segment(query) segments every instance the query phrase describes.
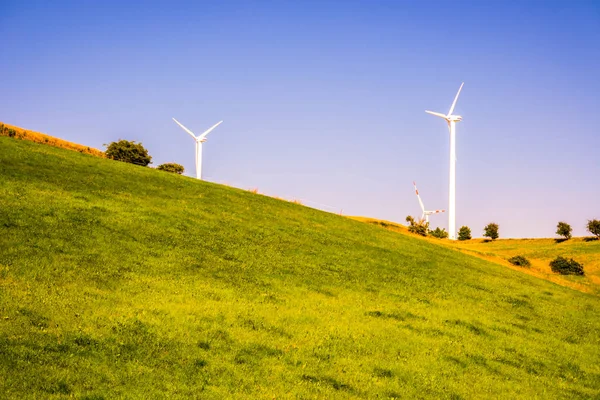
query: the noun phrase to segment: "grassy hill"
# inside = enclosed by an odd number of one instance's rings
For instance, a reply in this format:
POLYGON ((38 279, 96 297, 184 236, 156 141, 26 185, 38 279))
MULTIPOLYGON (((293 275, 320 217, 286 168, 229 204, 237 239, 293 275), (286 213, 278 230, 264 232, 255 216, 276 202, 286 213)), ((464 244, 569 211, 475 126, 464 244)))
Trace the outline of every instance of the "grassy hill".
POLYGON ((0 392, 4 398, 378 398, 592 398, 600 395, 600 298, 575 291, 424 240, 261 195, 30 142, 0 136, 0 392))
MULTIPOLYGON (((500 239, 493 241, 482 239, 475 239, 467 241, 457 241, 441 240, 431 237, 424 238, 419 236, 412 235, 416 238, 452 248, 491 262, 565 286, 580 291, 600 295, 600 242, 592 237, 574 238, 568 240, 548 239, 500 239), (584 265, 585 276, 564 276, 552 272, 549 263, 558 256, 573 258, 584 265), (524 256, 531 262, 531 266, 527 268, 513 266, 507 259, 519 255, 524 256)), ((410 235, 406 226, 393 222, 364 217, 349 217, 356 220, 385 228, 392 231, 410 235)))
POLYGON ((2 136, 31 141, 38 143, 80 152, 81 153, 88 154, 99 157, 105 157, 105 153, 99 150, 78 144, 66 141, 62 139, 41 133, 29 130, 0 122, 0 137, 2 136))
POLYGON ((577 290, 600 295, 600 241, 589 238, 575 238, 565 241, 550 239, 505 239, 489 242, 479 239, 463 242, 446 242, 446 244, 465 252, 521 271, 577 290), (558 256, 573 258, 584 265, 585 277, 559 275, 552 272, 549 263, 558 256), (522 255, 531 261, 531 267, 525 268, 512 266, 507 260, 515 255, 522 255))

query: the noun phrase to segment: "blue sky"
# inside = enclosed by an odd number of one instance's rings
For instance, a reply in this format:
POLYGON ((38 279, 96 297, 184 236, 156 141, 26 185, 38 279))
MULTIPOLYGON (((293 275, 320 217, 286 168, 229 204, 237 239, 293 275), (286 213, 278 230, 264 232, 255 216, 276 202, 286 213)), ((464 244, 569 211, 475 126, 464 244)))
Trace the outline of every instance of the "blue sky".
MULTIPOLYGON (((342 1, 214 1, 164 2, 20 1, 0 0, 0 120, 98 148, 118 138, 140 141, 150 150, 154 163, 179 162, 193 174, 193 140, 170 120, 174 117, 198 133, 222 119, 226 121, 210 135, 204 149, 204 174, 209 180, 330 206, 332 210, 402 222, 408 214, 421 215, 411 182, 416 180, 427 209, 447 208, 449 138, 444 122, 423 112, 427 109, 446 113, 461 82, 466 82, 455 112, 464 116, 457 129, 457 226, 468 225, 478 237, 487 222, 498 222, 502 237, 553 237, 559 219, 572 223, 576 236, 585 234, 585 220, 600 217, 600 133, 597 118, 600 103, 600 5, 597 1, 465 2, 342 1)), ((447 227, 447 216, 432 217, 432 226, 447 227)))

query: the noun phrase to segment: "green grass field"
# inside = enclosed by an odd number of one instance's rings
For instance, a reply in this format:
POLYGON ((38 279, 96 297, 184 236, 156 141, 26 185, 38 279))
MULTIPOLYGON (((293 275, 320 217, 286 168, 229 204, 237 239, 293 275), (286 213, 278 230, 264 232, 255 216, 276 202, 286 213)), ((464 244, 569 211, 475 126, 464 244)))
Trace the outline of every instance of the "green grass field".
POLYGON ((0 398, 62 398, 99 399, 128 398, 446 398, 450 399, 487 398, 600 398, 600 299, 431 242, 261 195, 25 141, 0 136, 0 398))

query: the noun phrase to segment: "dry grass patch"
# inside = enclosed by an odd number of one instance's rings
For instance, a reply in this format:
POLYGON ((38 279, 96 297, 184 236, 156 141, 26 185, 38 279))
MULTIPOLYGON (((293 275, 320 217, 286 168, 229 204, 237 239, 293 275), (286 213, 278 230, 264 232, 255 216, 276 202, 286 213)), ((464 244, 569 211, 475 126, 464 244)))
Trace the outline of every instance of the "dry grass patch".
POLYGON ((104 152, 93 148, 64 140, 48 135, 7 124, 0 123, 0 136, 12 137, 17 139, 26 140, 47 145, 66 149, 80 152, 81 153, 93 155, 93 156, 105 158, 104 152))

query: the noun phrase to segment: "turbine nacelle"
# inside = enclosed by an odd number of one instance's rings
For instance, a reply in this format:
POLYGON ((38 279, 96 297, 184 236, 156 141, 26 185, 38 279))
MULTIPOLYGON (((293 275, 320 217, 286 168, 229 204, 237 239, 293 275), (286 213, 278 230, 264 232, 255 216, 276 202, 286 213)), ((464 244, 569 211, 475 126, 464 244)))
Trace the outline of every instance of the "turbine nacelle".
POLYGON ((426 215, 430 215, 434 214, 441 213, 445 212, 445 210, 436 210, 434 211, 425 211, 424 214, 426 215))
POLYGON ((174 118, 173 117, 174 122, 175 122, 195 140, 196 144, 196 174, 198 179, 201 179, 202 175, 201 171, 202 169, 202 148, 201 144, 207 141, 206 136, 224 121, 220 121, 207 130, 201 134, 197 136, 191 131, 174 118))
POLYGON ((461 121, 463 117, 459 115, 449 115, 451 114, 445 115, 446 114, 426 110, 426 113, 439 117, 447 121, 448 122, 459 122, 461 121))
POLYGON ((415 189, 415 193, 418 199, 422 212, 421 220, 425 220, 425 222, 429 222, 429 215, 445 212, 445 210, 426 211, 423 203, 420 197, 420 195, 415 182, 413 180, 413 184, 415 189))
POLYGON ((191 131, 174 118, 172 118, 180 127, 193 137, 196 142, 198 143, 202 143, 206 141, 206 136, 223 122, 224 121, 220 121, 207 130, 201 134, 197 136, 191 131))
POLYGON ((460 87, 457 93, 449 111, 447 114, 440 113, 426 110, 426 113, 442 118, 449 122, 459 122, 462 120, 462 116, 457 115, 453 115, 454 109, 461 91, 464 84, 464 82, 463 82, 460 87))

